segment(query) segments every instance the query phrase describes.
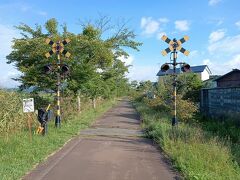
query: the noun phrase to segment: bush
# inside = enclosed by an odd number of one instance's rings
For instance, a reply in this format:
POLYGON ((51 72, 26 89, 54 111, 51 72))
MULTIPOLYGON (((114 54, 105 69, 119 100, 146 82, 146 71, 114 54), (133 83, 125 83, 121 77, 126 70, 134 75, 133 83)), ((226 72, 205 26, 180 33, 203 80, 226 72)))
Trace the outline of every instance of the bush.
MULTIPOLYGON (((185 122, 189 121, 193 119, 193 117, 198 110, 197 105, 189 100, 184 100, 180 97, 182 96, 177 96, 177 118, 181 121, 185 122)), ((137 98, 137 101, 140 102, 142 101, 143 102, 153 109, 157 111, 166 113, 170 115, 172 115, 171 114, 173 107, 173 102, 166 103, 163 98, 159 97, 157 97, 153 99, 149 99, 145 97, 143 98, 137 98)))
POLYGON ((177 100, 177 117, 178 117, 180 121, 187 122, 193 120, 193 117, 198 110, 198 106, 197 108, 196 104, 189 100, 183 100, 180 95, 179 97, 178 95, 177 100))
POLYGON ((203 130, 198 126, 191 124, 181 123, 176 129, 172 129, 171 125, 170 120, 164 113, 155 110, 143 103, 135 103, 136 109, 140 113, 143 120, 143 125, 146 129, 147 136, 155 140, 159 145, 171 159, 175 168, 179 170, 183 175, 185 179, 214 180, 236 179, 240 179, 240 169, 239 165, 235 162, 237 158, 232 155, 233 148, 231 146, 237 151, 239 151, 239 145, 235 144, 234 145, 219 138, 210 133, 203 130))
POLYGON ((157 97, 153 99, 149 99, 145 97, 144 99, 143 97, 143 102, 145 102, 149 106, 154 109, 158 111, 169 113, 171 112, 171 109, 169 105, 165 103, 163 99, 159 97, 157 97))

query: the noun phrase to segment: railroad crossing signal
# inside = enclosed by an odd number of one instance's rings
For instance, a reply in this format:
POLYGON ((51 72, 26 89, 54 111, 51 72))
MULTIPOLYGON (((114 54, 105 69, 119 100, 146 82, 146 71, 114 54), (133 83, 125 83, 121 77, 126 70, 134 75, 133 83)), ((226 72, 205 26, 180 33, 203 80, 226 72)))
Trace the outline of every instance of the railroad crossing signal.
POLYGON ((185 55, 187 56, 189 55, 189 51, 182 47, 182 44, 186 42, 190 38, 187 36, 185 36, 179 40, 177 40, 174 38, 173 40, 169 39, 166 35, 163 35, 161 39, 165 42, 169 44, 169 47, 164 50, 161 52, 163 56, 165 56, 169 53, 171 52, 170 59, 171 62, 170 63, 166 63, 161 66, 161 71, 163 72, 167 72, 170 68, 169 64, 170 65, 172 65, 173 69, 173 73, 174 77, 173 82, 174 80, 173 87, 173 95, 174 105, 172 122, 172 126, 175 126, 177 123, 177 102, 176 104, 177 99, 176 98, 177 90, 176 88, 177 84, 176 75, 177 77, 176 70, 176 66, 178 65, 182 65, 181 70, 184 72, 189 72, 190 70, 190 65, 183 62, 177 62, 177 51, 179 51, 185 55), (173 53, 173 57, 171 60, 171 56, 173 53))
POLYGON ((46 74, 51 74, 54 70, 55 69, 59 67, 57 66, 60 66, 60 70, 61 74, 66 75, 68 75, 70 71, 70 69, 68 65, 64 63, 65 64, 58 64, 60 65, 54 64, 48 64, 43 67, 43 72, 46 74))
POLYGON ((182 47, 182 44, 189 40, 189 37, 187 36, 185 36, 179 40, 173 39, 174 40, 169 39, 166 35, 163 35, 161 39, 170 45, 169 46, 169 47, 164 50, 161 52, 163 56, 165 56, 170 52, 178 50, 179 51, 185 55, 187 56, 189 55, 189 51, 182 47))
POLYGON ((48 58, 53 54, 56 53, 60 54, 58 53, 60 53, 64 55, 65 57, 69 58, 71 54, 67 51, 64 48, 64 46, 70 42, 70 38, 69 40, 68 38, 62 41, 63 42, 59 41, 57 43, 53 42, 50 38, 47 38, 45 42, 50 45, 52 46, 52 50, 51 50, 44 55, 48 58))
MULTIPOLYGON (((60 90, 61 78, 61 74, 66 75, 69 73, 69 66, 68 68, 67 64, 62 64, 61 59, 61 55, 62 53, 65 57, 69 58, 71 54, 67 51, 64 48, 64 46, 70 42, 70 38, 69 40, 68 38, 62 41, 53 42, 50 38, 46 38, 46 43, 52 46, 52 49, 47 53, 45 55, 48 59, 52 54, 56 53, 57 55, 57 60, 58 60, 56 64, 57 66, 57 90, 56 94, 57 104, 57 108, 56 106, 57 111, 56 115, 55 124, 56 127, 60 127, 61 118, 60 107, 60 90)), ((46 74, 47 74, 51 73, 53 69, 53 64, 52 66, 48 64, 44 66, 44 70, 46 74)))

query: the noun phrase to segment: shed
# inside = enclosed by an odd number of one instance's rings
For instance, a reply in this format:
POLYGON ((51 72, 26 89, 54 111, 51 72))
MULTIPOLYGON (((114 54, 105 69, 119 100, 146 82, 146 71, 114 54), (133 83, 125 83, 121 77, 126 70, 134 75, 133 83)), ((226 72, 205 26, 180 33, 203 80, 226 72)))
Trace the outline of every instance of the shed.
POLYGON ((233 69, 233 70, 226 74, 214 80, 217 82, 217 87, 240 87, 240 70, 238 69, 233 69))

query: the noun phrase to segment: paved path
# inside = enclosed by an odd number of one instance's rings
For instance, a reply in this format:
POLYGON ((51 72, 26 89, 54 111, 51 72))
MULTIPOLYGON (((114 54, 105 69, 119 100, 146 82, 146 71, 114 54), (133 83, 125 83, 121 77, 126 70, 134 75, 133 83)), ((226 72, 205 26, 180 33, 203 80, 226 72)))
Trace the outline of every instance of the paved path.
POLYGON ((160 180, 179 179, 170 168, 166 160, 157 148, 153 145, 151 141, 142 137, 143 133, 140 128, 140 122, 137 114, 131 105, 127 100, 122 101, 115 107, 110 110, 103 116, 89 129, 81 131, 81 135, 73 139, 69 142, 59 151, 52 156, 48 158, 46 162, 37 166, 34 170, 24 177, 24 179, 29 179, 60 180, 160 180))

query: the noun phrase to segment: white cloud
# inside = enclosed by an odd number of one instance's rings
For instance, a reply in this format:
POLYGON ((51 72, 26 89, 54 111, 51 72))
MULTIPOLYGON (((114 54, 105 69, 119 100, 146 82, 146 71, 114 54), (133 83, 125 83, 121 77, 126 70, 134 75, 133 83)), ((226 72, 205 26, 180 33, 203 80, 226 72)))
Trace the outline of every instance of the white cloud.
POLYGON ((209 42, 212 43, 216 42, 224 38, 225 34, 225 30, 221 29, 218 30, 213 32, 209 35, 209 42))
POLYGON ((180 31, 188 31, 189 29, 190 23, 186 20, 178 20, 176 21, 175 22, 175 29, 176 29, 180 31))
POLYGON ((240 29, 240 21, 238 21, 234 24, 240 29))
POLYGON ((225 19, 222 17, 218 17, 220 18, 210 18, 208 21, 208 23, 213 24, 217 26, 219 26, 223 24, 225 19))
POLYGON ((199 52, 196 50, 192 50, 189 55, 189 58, 193 58, 197 56, 198 56, 199 52))
POLYGON ((167 18, 160 18, 156 20, 151 17, 142 17, 141 19, 141 23, 140 25, 142 30, 143 28, 143 34, 147 35, 151 35, 160 32, 158 31, 163 31, 163 30, 165 26, 169 21, 167 18))
POLYGON ((130 55, 126 58, 123 56, 119 57, 118 59, 125 63, 125 65, 132 65, 133 61, 134 61, 134 57, 131 55, 130 55))
POLYGON ((222 39, 218 41, 211 43, 208 47, 208 51, 211 53, 224 53, 228 55, 233 54, 240 53, 240 47, 239 49, 240 39, 240 33, 239 35, 233 36, 229 36, 222 39))
POLYGON ((162 36, 167 34, 165 33, 167 32, 159 32, 157 35, 157 39, 161 40, 162 36))
POLYGON ((228 65, 232 68, 236 68, 240 69, 240 54, 238 54, 234 56, 233 59, 232 59, 226 64, 228 65))
POLYGON ((19 33, 12 27, 8 25, 6 25, 0 24, 0 37, 1 41, 0 46, 0 54, 1 56, 5 56, 10 53, 11 49, 12 41, 14 37, 19 37, 19 33))
POLYGON ((150 17, 143 17, 141 20, 141 27, 144 31, 142 32, 145 34, 152 34, 158 31, 160 23, 158 21, 154 20, 150 17))
POLYGON ((0 74, 0 87, 15 87, 19 84, 14 81, 10 78, 16 77, 19 73, 13 66, 13 65, 6 64, 6 55, 8 55, 11 51, 11 47, 13 38, 16 37, 16 38, 20 37, 19 33, 13 28, 11 26, 7 25, 0 24, 0 38, 2 43, 0 43, 0 65, 1 69, 0 74))
POLYGON ((7 72, 4 76, 1 76, 0 81, 0 88, 15 88, 20 85, 20 83, 16 81, 12 80, 12 78, 16 78, 20 76, 18 75, 20 75, 18 71, 14 70, 14 71, 7 72))
POLYGON ((209 0, 208 4, 211 6, 214 6, 220 3, 222 0, 209 0))
POLYGON ((165 18, 159 18, 159 22, 162 23, 168 23, 169 21, 169 19, 165 18))
POLYGON ((225 74, 229 72, 233 69, 240 69, 240 54, 237 54, 233 56, 228 60, 224 62, 219 61, 215 60, 216 61, 212 61, 209 59, 205 59, 203 60, 203 64, 208 65, 211 71, 214 75, 221 75, 225 74))
POLYGON ((129 81, 135 80, 140 81, 144 81, 148 80, 153 81, 157 81, 157 77, 156 75, 158 72, 160 68, 161 67, 156 66, 146 65, 135 65, 129 68, 129 74, 126 76, 131 80, 129 81))

